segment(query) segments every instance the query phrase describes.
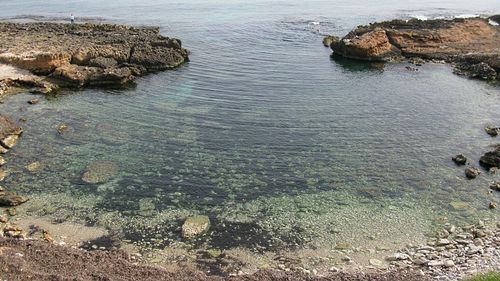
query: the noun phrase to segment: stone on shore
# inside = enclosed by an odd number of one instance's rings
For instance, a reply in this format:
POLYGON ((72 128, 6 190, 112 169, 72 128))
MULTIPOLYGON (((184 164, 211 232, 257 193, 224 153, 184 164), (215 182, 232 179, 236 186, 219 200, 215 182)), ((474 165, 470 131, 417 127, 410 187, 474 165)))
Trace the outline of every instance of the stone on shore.
POLYGON ((467 159, 464 155, 460 154, 453 157, 452 156, 452 160, 458 165, 465 165, 467 161, 467 159))
POLYGON ((208 231, 210 227, 210 220, 208 216, 199 215, 191 217, 188 217, 182 226, 182 237, 186 239, 191 239, 196 237, 208 231))
POLYGON ((480 175, 481 173, 479 169, 474 167, 469 167, 465 169, 465 174, 468 179, 473 179, 480 175))
POLYGON ((95 161, 88 165, 82 177, 83 182, 94 184, 106 182, 117 176, 119 170, 117 165, 113 162, 109 161, 95 161))

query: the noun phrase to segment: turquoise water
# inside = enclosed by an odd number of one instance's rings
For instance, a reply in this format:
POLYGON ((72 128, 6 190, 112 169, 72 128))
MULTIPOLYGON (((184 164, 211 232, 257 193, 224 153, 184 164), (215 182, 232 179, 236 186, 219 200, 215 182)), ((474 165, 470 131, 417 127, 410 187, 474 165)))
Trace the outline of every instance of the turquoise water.
POLYGON ((182 39, 184 46, 192 51, 191 61, 178 69, 138 79, 136 87, 123 90, 97 90, 66 91, 55 97, 44 98, 35 107, 25 103, 32 95, 22 94, 9 98, 0 108, 2 112, 18 118, 26 118, 25 132, 6 169, 12 174, 3 185, 33 198, 24 208, 27 214, 45 217, 57 222, 72 221, 106 227, 122 234, 123 238, 154 247, 163 247, 180 240, 180 225, 186 216, 196 214, 209 215, 213 232, 199 239, 197 247, 231 248, 240 246, 259 251, 296 247, 333 247, 340 242, 360 244, 373 234, 395 240, 411 232, 415 236, 427 234, 443 216, 454 222, 471 221, 480 217, 497 217, 499 212, 488 210, 488 202, 500 200, 499 194, 489 194, 488 183, 499 176, 486 173, 474 181, 464 180, 463 169, 451 163, 451 156, 462 152, 476 164, 480 156, 499 140, 484 134, 483 127, 500 121, 500 96, 497 86, 453 75, 449 65, 426 64, 417 72, 405 71, 405 64, 372 65, 346 60, 331 60, 329 50, 320 43, 324 34, 342 35, 358 25, 385 19, 415 16, 449 16, 461 14, 492 14, 500 10, 495 1, 472 3, 468 1, 388 1, 375 5, 369 2, 295 1, 147 1, 121 1, 119 5, 111 1, 51 1, 42 5, 35 1, 2 2, 0 18, 20 20, 64 20, 70 12, 79 19, 142 25, 159 25, 164 34, 182 39), (100 160, 113 161, 118 167, 118 173, 104 184, 86 184, 81 179, 87 165, 100 160), (32 174, 24 167, 35 161, 42 163, 42 169, 32 174), (56 131, 59 124, 67 124, 69 128, 62 136, 56 131), (160 242, 147 243, 152 237, 160 242))

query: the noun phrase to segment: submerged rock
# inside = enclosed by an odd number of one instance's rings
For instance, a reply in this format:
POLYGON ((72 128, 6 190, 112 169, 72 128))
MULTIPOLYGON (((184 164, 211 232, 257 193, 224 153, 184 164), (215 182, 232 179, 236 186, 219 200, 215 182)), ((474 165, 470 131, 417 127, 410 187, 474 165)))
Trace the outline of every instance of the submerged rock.
POLYGON ((460 154, 453 157, 452 156, 452 160, 458 165, 465 165, 467 161, 467 159, 464 155, 460 154))
POLYGON ((210 220, 208 216, 198 215, 199 216, 188 217, 182 226, 182 237, 186 239, 191 239, 196 237, 204 233, 209 230, 210 226, 210 220))
POLYGON ((0 196, 0 206, 17 206, 29 200, 28 199, 28 198, 22 196, 11 194, 6 194, 8 195, 4 195, 0 196))
POLYGON ((468 179, 473 179, 477 177, 477 176, 481 174, 480 170, 477 168, 473 167, 469 167, 465 169, 465 174, 468 179))
POLYGON ((500 182, 495 182, 491 183, 489 187, 491 187, 489 188, 496 191, 500 191, 500 182))
POLYGON ((0 169, 0 181, 3 181, 7 175, 7 173, 3 170, 0 169))
POLYGON ((85 182, 93 184, 106 182, 113 178, 117 176, 119 170, 117 165, 113 162, 109 161, 95 161, 87 166, 86 170, 81 178, 85 182))
POLYGON ((496 149, 496 150, 485 153, 480 159, 479 161, 482 166, 488 169, 495 168, 500 168, 500 147, 499 145, 496 149))
POLYGON ((15 123, 12 119, 2 114, 0 114, 0 139, 2 140, 10 136, 11 135, 20 135, 22 132, 22 128, 15 123))
POLYGON ((38 161, 34 162, 26 166, 26 169, 30 172, 34 172, 38 171, 42 168, 42 164, 38 161))

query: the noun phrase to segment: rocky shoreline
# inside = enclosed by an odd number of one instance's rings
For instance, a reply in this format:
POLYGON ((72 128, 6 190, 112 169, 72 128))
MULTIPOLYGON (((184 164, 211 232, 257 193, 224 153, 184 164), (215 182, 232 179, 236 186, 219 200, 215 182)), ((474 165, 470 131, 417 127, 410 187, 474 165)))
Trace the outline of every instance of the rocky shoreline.
POLYGON ((132 27, 123 25, 105 24, 19 23, 0 22, 0 64, 5 64, 29 71, 34 74, 23 78, 13 77, 3 77, 0 81, 0 96, 7 91, 9 87, 20 86, 33 88, 33 92, 48 93, 63 87, 114 86, 119 86, 132 82, 136 77, 159 71, 176 68, 188 60, 189 51, 183 48, 180 40, 163 36, 158 27, 132 27))
POLYGON ((490 21, 498 20, 498 16, 493 16, 488 19, 480 18, 441 20, 421 20, 417 19, 403 20, 395 20, 371 24, 364 26, 359 26, 341 39, 334 36, 326 36, 323 42, 325 46, 331 47, 335 55, 358 60, 371 61, 394 61, 409 60, 418 66, 426 61, 438 60, 452 63, 457 74, 485 80, 498 80, 500 75, 500 26, 490 24, 490 21))

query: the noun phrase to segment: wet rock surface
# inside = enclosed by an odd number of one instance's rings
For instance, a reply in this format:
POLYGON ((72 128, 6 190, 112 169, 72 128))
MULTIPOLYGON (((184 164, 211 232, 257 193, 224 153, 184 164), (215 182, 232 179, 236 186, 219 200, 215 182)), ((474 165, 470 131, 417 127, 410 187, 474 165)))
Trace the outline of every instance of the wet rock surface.
POLYGON ((496 146, 498 147, 493 151, 487 152, 482 156, 481 157, 479 161, 482 166, 488 169, 495 168, 500 168, 500 146, 496 146))
POLYGON ((465 169, 465 174, 468 179, 473 179, 480 175, 481 173, 481 171, 477 168, 473 167, 469 167, 465 169))
POLYGON ((500 27, 489 24, 487 19, 474 18, 470 19, 436 20, 423 21, 418 19, 404 20, 396 20, 371 24, 366 26, 360 26, 338 41, 332 41, 330 45, 335 54, 349 58, 370 61, 388 61, 406 58, 415 58, 444 60, 455 64, 455 73, 481 79, 490 80, 498 79, 498 73, 500 69, 500 50, 496 47, 500 45, 500 27))
POLYGON ((458 165, 465 165, 467 161, 467 159, 464 155, 460 154, 458 155, 457 155, 453 157, 452 158, 453 161, 458 165))
POLYGON ((188 51, 182 48, 182 43, 178 39, 161 36, 159 28, 147 27, 136 28, 128 26, 108 24, 77 24, 73 25, 57 23, 0 23, 0 62, 18 67, 38 75, 42 75, 63 86, 79 87, 90 86, 117 86, 133 81, 135 77, 152 72, 175 68, 188 60, 188 51))

